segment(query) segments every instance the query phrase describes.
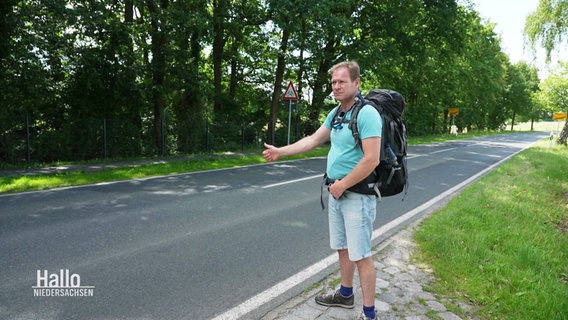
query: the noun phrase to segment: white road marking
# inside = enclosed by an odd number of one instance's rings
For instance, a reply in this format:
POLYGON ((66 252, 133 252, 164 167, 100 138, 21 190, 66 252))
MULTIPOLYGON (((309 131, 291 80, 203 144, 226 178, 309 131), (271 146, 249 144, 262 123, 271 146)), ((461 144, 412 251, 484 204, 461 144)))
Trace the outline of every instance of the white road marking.
POLYGON ((279 186, 294 183, 298 182, 312 179, 317 178, 322 178, 323 176, 323 174, 317 174, 319 175, 310 176, 302 178, 291 180, 281 182, 264 186, 262 187, 263 189, 268 188, 276 187, 279 186))
MULTIPOLYGON (((310 277, 314 276, 332 265, 338 261, 336 252, 310 266, 296 274, 251 298, 222 314, 217 316, 212 320, 229 320, 238 319, 300 284, 310 277)), ((448 190, 381 227, 373 231, 372 240, 374 241, 379 237, 431 207, 439 201, 451 195, 501 164, 517 154, 533 145, 529 145, 481 171, 448 190)), ((316 176, 312 176, 301 179, 293 180, 263 187, 265 188, 314 178, 316 176)))

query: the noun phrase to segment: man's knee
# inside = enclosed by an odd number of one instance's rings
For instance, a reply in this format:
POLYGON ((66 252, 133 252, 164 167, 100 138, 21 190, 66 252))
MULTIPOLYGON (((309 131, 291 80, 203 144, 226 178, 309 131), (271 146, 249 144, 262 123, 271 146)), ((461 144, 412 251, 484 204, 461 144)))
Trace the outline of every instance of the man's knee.
POLYGON ((359 269, 367 267, 373 267, 374 269, 374 263, 372 259, 372 257, 367 257, 360 260, 356 261, 355 262, 355 263, 359 269))

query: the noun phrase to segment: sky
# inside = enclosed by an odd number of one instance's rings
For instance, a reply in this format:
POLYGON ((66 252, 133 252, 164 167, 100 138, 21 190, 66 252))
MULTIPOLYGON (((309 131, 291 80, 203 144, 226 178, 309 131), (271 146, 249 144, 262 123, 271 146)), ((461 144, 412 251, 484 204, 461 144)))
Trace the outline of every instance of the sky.
POLYGON ((529 63, 533 62, 533 56, 528 45, 524 45, 525 42, 523 34, 524 27, 527 16, 536 10, 539 0, 472 0, 475 4, 475 9, 479 12, 480 16, 487 19, 496 24, 494 31, 501 36, 501 45, 504 52, 508 54, 511 62, 515 63, 523 60, 529 63))

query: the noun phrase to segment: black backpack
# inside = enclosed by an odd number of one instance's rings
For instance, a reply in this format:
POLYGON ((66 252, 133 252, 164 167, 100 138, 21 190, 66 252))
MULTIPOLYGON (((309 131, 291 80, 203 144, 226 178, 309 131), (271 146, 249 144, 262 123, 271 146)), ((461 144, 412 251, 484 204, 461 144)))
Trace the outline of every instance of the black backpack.
POLYGON ((372 105, 379 113, 383 121, 381 142, 382 140, 380 162, 371 175, 356 185, 350 188, 351 191, 367 194, 376 194, 379 198, 396 195, 400 193, 406 189, 408 182, 407 153, 407 135, 405 122, 402 116, 405 106, 405 99, 401 94, 395 91, 386 89, 373 89, 364 97, 358 94, 359 102, 354 106, 351 117, 348 121, 352 133, 357 145, 362 145, 357 126, 357 117, 360 110, 366 104, 372 105))

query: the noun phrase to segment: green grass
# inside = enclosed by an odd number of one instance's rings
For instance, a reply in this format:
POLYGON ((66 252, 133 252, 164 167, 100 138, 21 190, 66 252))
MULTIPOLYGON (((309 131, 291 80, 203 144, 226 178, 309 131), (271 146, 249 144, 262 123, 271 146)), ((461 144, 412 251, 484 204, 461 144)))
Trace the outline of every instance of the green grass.
MULTIPOLYGON (((428 285, 430 290, 444 296, 466 300, 479 306, 476 316, 489 319, 568 319, 568 148, 556 146, 548 149, 548 141, 544 141, 523 152, 473 184, 451 201, 444 209, 425 220, 415 234, 420 250, 417 258, 431 265, 440 281, 428 285)), ((0 193, 16 192, 130 179, 256 164, 265 162, 259 149, 258 153, 244 155, 197 157, 187 160, 103 170, 96 172, 72 172, 44 175, 0 177, 0 193)), ((448 135, 416 139, 409 137, 409 144, 415 144, 449 140, 457 137, 448 135)), ((326 156, 328 148, 321 148, 307 154, 290 158, 326 156)), ((482 135, 473 133, 456 138, 472 137, 482 135)))
MULTIPOLYGON (((261 155, 261 150, 243 155, 232 155, 222 154, 201 156, 197 155, 185 161, 174 158, 160 158, 164 163, 140 165, 109 169, 94 172, 74 171, 67 171, 48 175, 44 174, 0 177, 0 193, 8 193, 39 190, 106 182, 166 175, 240 166, 263 163, 265 162, 261 155)), ((485 132, 462 134, 458 136, 449 135, 438 135, 418 137, 409 137, 408 141, 410 145, 432 142, 438 142, 492 134, 496 134, 496 132, 485 132)), ((297 159, 309 157, 326 156, 330 146, 325 146, 302 155, 294 156, 286 159, 297 159)), ((36 168, 67 165, 75 163, 61 162, 45 164, 36 164, 30 168, 36 168)), ((3 164, 0 169, 9 170, 26 169, 29 167, 15 166, 10 166, 3 164)), ((78 164, 103 164, 107 161, 95 160, 96 161, 82 162, 78 164)), ((148 159, 114 159, 110 161, 146 160, 148 159)))
MULTIPOLYGON (((0 193, 7 193, 40 190, 71 186, 149 177, 223 168, 256 164, 265 162, 261 155, 261 150, 243 155, 234 155, 222 154, 201 156, 197 155, 185 161, 174 158, 159 158, 165 163, 132 166, 93 172, 73 171, 61 172, 49 175, 44 174, 0 177, 0 193)), ((450 134, 415 137, 408 137, 409 145, 415 145, 424 143, 437 142, 496 134, 501 134, 497 132, 482 131, 484 132, 472 132, 455 136, 450 134)), ((319 156, 326 156, 330 147, 326 146, 312 151, 306 154, 287 158, 294 159, 319 156)), ((58 162, 49 164, 37 164, 33 167, 52 166, 64 166, 71 163, 58 162)), ((2 169, 25 169, 25 167, 3 165, 2 169)), ((82 164, 104 164, 106 161, 95 161, 85 162, 82 164)), ((135 159, 119 159, 123 160, 137 160, 135 159)))
POLYGON ((415 236, 420 248, 418 259, 431 265, 439 279, 432 287, 436 293, 455 298, 462 298, 479 306, 477 316, 488 319, 568 319, 568 148, 558 146, 548 149, 548 143, 544 141, 526 150, 468 187, 440 211, 423 221, 415 236))
MULTIPOLYGON (((105 182, 145 178, 155 176, 167 175, 248 165, 265 163, 260 150, 255 153, 250 153, 243 155, 232 155, 222 154, 216 155, 196 156, 184 161, 164 158, 164 163, 141 165, 134 165, 125 167, 106 169, 94 172, 74 171, 68 171, 51 174, 24 175, 0 177, 0 193, 8 193, 40 190, 105 182)), ((409 145, 431 142, 439 142, 456 139, 492 134, 488 132, 472 133, 458 136, 448 135, 438 135, 415 138, 409 136, 409 145)), ((330 146, 326 146, 314 150, 305 154, 289 157, 285 160, 297 159, 309 157, 326 156, 330 146)), ((59 162, 33 166, 35 167, 64 166, 74 163, 59 162)), ((84 162, 81 164, 104 164, 106 161, 97 161, 84 162)), ((17 166, 11 167, 6 166, 2 169, 24 169, 17 166)), ((120 159, 121 161, 136 160, 138 159, 120 159)))
MULTIPOLYGON (((164 163, 140 165, 106 169, 99 171, 91 172, 77 171, 61 172, 53 174, 45 174, 10 176, 0 177, 0 193, 7 193, 48 189, 97 183, 141 178, 216 169, 256 164, 265 163, 260 151, 256 154, 238 155, 220 155, 208 157, 197 157, 182 161, 168 161, 164 163)), ((328 152, 328 148, 319 148, 301 156, 290 157, 286 159, 295 159, 305 157, 325 156, 328 152)))
POLYGON ((472 132, 463 134, 456 135, 446 134, 430 135, 415 137, 408 137, 408 145, 416 145, 428 143, 438 142, 442 142, 454 140, 485 136, 503 134, 503 132, 487 131, 483 131, 481 132, 472 132))

